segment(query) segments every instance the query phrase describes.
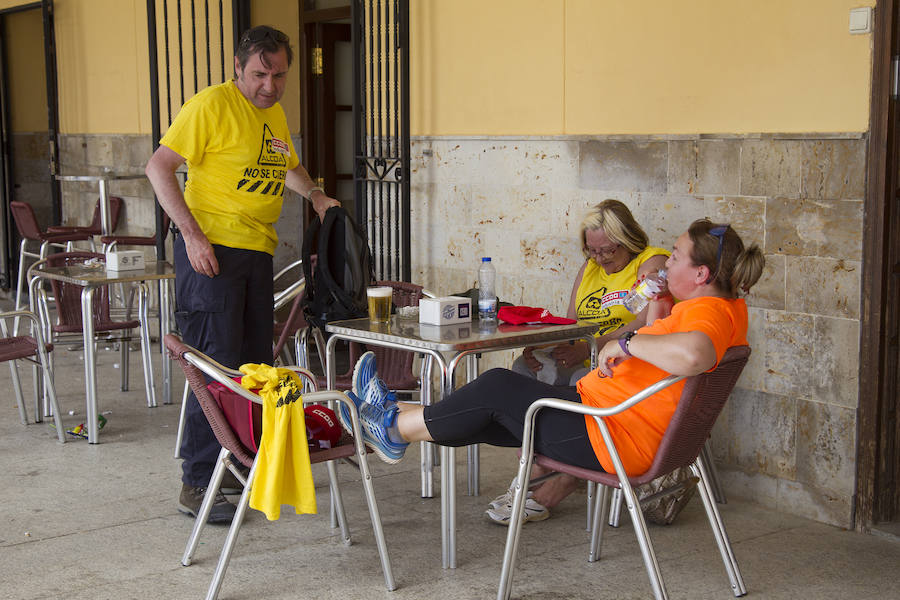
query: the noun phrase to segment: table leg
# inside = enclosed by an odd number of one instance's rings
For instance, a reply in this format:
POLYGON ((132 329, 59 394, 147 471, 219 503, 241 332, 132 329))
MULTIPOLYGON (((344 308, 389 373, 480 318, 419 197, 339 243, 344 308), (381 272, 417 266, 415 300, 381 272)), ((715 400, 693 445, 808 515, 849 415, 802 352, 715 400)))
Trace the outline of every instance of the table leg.
POLYGON ((83 339, 84 347, 84 358, 87 418, 86 425, 88 432, 88 440, 90 444, 99 444, 98 427, 98 412, 96 374, 96 355, 94 345, 94 332, 92 302, 95 288, 91 286, 84 286, 81 297, 83 339))
POLYGON ((101 229, 104 235, 109 235, 113 232, 110 231, 110 211, 108 187, 109 183, 106 179, 99 179, 99 185, 101 220, 101 229))
MULTIPOLYGON (((326 390, 335 390, 334 384, 336 375, 335 356, 336 336, 332 336, 327 342, 324 362, 323 366, 326 374, 326 390)), ((330 494, 330 519, 332 528, 334 528, 337 520, 337 511, 336 500, 334 496, 330 494)), ((330 401, 328 405, 330 409, 337 411, 341 408, 335 405, 334 401, 330 401)), ((359 466, 362 474, 363 468, 368 466, 361 462, 359 466)), ((357 439, 355 444, 362 444, 363 440, 357 439)), ((336 468, 335 471, 335 477, 334 481, 336 481, 336 468)), ((320 354, 320 361, 323 359, 320 354)), ((368 476, 366 473, 362 476, 368 476)))
MULTIPOLYGON (((432 498, 434 495, 433 477, 434 463, 434 451, 435 445, 429 442, 420 442, 421 460, 421 476, 422 484, 421 497, 426 498, 432 498)), ((431 392, 432 372, 432 357, 426 354, 422 356, 420 372, 420 398, 422 406, 429 406, 432 402, 431 392)))
MULTIPOLYGON (((467 491, 469 496, 478 496, 480 493, 480 449, 478 444, 467 445, 467 491)), ((471 354, 466 357, 467 382, 472 382, 478 377, 478 361, 479 355, 475 354, 471 354)))
POLYGON ((160 328, 160 345, 162 357, 163 399, 164 404, 172 404, 172 386, 171 367, 172 363, 165 348, 163 341, 164 336, 171 331, 170 318, 170 292, 169 280, 163 279, 158 280, 160 295, 160 310, 159 314, 160 328))
MULTIPOLYGON (((442 567, 455 569, 457 565, 456 554, 456 484, 455 461, 455 448, 450 446, 441 446, 441 490, 442 512, 442 567)), ((454 374, 453 361, 444 369, 441 386, 441 399, 444 400, 453 390, 453 378, 454 374)))
POLYGON ((138 304, 140 325, 141 351, 145 382, 145 391, 148 407, 157 407, 157 402, 156 397, 153 371, 152 367, 149 324, 148 308, 147 304, 149 289, 145 281, 138 284, 138 304))

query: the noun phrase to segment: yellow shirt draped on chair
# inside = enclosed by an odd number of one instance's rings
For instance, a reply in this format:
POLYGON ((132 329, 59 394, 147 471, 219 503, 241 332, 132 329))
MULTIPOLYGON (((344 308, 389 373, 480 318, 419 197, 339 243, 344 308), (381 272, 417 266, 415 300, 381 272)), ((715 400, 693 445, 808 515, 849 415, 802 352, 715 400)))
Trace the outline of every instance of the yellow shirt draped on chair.
POLYGON ((262 425, 262 434, 256 462, 256 471, 250 494, 249 507, 262 511, 270 521, 279 519, 282 504, 293 505, 297 514, 316 513, 317 507, 310 463, 303 404, 301 394, 302 385, 297 374, 288 369, 248 363, 240 367, 243 377, 241 383, 245 389, 257 389, 263 402, 262 425))

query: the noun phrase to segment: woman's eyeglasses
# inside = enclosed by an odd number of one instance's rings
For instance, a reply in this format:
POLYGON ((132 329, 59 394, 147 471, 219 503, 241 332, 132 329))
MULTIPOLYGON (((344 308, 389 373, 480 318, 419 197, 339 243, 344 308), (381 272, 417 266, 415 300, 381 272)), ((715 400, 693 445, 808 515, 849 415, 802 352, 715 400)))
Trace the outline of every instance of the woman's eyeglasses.
POLYGON ((620 247, 620 244, 614 244, 616 245, 604 248, 594 248, 587 246, 584 247, 585 252, 590 256, 602 259, 611 257, 617 252, 620 247))
POLYGON ((714 280, 718 276, 721 263, 721 258, 723 250, 724 236, 730 224, 725 224, 723 225, 718 225, 713 227, 708 231, 709 235, 718 238, 718 244, 715 267, 715 273, 709 276, 706 282, 707 284, 714 280))

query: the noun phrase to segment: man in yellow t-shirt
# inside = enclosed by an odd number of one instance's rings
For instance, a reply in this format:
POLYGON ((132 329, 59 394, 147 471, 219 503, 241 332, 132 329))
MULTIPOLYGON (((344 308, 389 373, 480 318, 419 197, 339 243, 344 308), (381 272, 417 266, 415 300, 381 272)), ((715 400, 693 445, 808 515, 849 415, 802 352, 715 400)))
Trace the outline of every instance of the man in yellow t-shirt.
MULTIPOLYGON (((145 169, 161 206, 178 229, 173 248, 176 273, 176 320, 185 341, 224 365, 235 368, 245 363, 270 363, 272 358, 273 303, 272 260, 277 241, 274 225, 280 214, 285 186, 308 198, 320 219, 328 208, 339 204, 314 185, 293 148, 284 112, 279 103, 293 55, 288 36, 266 25, 243 32, 234 59, 235 79, 204 89, 184 104, 145 169), (188 178, 183 194, 174 173, 187 162, 188 178)), ((196 518, 220 448, 193 394, 186 408, 185 436, 179 453, 183 459, 182 489, 178 505, 179 510, 196 518)), ((221 495, 216 500, 208 522, 230 522, 236 508, 221 495)))

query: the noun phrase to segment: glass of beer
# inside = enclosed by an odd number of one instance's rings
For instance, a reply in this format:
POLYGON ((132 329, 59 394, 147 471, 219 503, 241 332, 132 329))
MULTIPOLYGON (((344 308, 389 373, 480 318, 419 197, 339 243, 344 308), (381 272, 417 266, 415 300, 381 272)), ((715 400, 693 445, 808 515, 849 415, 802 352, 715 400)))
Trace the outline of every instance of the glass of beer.
POLYGON ((390 319, 393 288, 384 286, 384 287, 367 287, 368 310, 368 314, 370 322, 375 323, 388 323, 390 319))

